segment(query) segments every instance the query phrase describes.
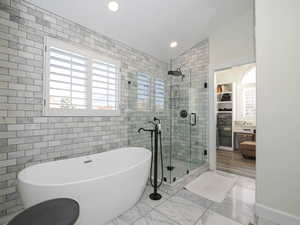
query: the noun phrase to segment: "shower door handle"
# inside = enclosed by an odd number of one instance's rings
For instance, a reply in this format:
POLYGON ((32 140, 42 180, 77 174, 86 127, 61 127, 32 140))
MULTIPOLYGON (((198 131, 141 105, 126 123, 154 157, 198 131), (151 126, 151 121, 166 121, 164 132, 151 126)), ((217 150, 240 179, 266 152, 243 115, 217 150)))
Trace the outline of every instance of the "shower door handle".
POLYGON ((192 126, 196 126, 197 122, 197 117, 196 113, 191 113, 190 118, 190 125, 192 126))

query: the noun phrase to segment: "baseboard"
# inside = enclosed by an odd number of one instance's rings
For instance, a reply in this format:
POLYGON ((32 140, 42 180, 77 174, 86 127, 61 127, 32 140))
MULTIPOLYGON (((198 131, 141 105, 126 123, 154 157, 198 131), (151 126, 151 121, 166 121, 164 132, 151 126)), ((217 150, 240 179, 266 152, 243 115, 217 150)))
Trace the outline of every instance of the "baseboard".
POLYGON ((279 210, 274 209, 258 203, 256 203, 256 214, 257 216, 265 218, 282 225, 299 225, 300 223, 300 217, 295 216, 284 212, 279 210))

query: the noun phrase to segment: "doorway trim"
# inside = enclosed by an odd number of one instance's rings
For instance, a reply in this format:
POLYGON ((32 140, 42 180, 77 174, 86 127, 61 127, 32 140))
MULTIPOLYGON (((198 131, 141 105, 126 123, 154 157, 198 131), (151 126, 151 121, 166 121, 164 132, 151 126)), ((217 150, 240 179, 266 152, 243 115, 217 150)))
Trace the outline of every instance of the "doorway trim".
POLYGON ((216 96, 215 92, 216 86, 216 79, 215 72, 232 68, 232 67, 236 67, 248 64, 256 63, 256 60, 251 58, 247 58, 249 59, 242 59, 230 62, 220 65, 211 65, 210 63, 209 70, 209 108, 208 110, 209 114, 208 119, 209 117, 209 122, 208 124, 209 128, 208 133, 209 131, 208 151, 209 170, 215 171, 216 169, 216 115, 216 103, 215 105, 216 100, 216 96))

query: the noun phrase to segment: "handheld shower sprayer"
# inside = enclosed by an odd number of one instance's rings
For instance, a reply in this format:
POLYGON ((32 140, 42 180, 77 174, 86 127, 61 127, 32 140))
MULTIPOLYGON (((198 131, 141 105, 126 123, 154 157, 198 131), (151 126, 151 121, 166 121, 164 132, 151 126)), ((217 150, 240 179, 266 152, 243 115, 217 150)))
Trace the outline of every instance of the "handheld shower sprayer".
POLYGON ((159 118, 155 117, 154 116, 154 120, 153 118, 154 122, 158 121, 159 124, 161 124, 161 122, 159 118))
POLYGON ((154 118, 154 122, 158 121, 157 122, 159 123, 157 123, 160 134, 161 132, 161 120, 159 118, 155 117, 154 118))

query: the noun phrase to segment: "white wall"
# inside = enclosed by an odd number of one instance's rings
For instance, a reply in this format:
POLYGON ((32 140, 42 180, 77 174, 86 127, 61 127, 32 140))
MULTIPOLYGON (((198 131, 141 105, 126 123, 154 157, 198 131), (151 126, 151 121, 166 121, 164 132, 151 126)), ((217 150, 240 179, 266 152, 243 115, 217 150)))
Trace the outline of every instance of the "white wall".
POLYGON ((222 26, 215 28, 209 37, 209 62, 210 66, 209 87, 209 122, 209 163, 211 171, 216 169, 216 120, 214 112, 215 112, 215 102, 216 100, 214 95, 215 89, 215 84, 214 71, 217 69, 249 63, 255 62, 255 50, 254 45, 255 41, 254 36, 254 10, 250 10, 236 18, 234 21, 224 23, 222 26))
MULTIPOLYGON (((300 87, 300 67, 299 63, 300 57, 300 0, 260 0, 256 2, 256 19, 257 23, 256 34, 257 45, 256 49, 257 55, 257 101, 258 99, 257 111, 257 203, 262 206, 281 211, 298 217, 298 222, 293 224, 300 224, 300 134, 299 130, 300 126, 300 87)), ((284 225, 292 224, 287 221, 284 225)))
POLYGON ((254 40, 254 10, 250 10, 235 19, 235 20, 223 25, 215 30, 209 37, 210 41, 210 65, 213 69, 236 65, 243 64, 255 61, 254 40))

